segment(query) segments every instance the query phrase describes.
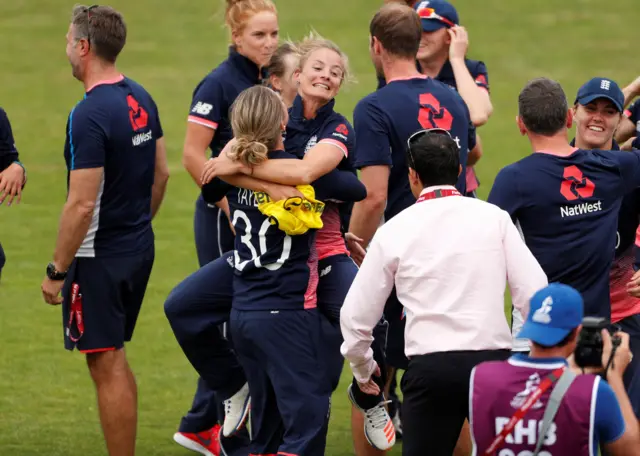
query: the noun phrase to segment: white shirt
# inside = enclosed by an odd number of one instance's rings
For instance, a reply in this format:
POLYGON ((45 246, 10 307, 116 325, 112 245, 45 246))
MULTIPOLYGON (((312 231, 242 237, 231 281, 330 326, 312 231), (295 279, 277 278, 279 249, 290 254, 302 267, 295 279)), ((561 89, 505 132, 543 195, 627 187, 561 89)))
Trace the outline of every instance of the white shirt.
MULTIPOLYGON (((523 240, 508 214, 496 206, 478 199, 459 196, 449 196, 419 202, 401 212, 378 229, 357 275, 347 295, 341 311, 341 327, 344 340, 340 351, 350 363, 356 379, 361 382, 367 382, 375 367, 371 348, 372 330, 381 317, 386 302, 395 284, 398 298, 406 310, 405 352, 408 357, 442 351, 512 349, 511 333, 504 311, 504 294, 508 279, 514 305, 526 317, 531 296, 547 284, 547 277, 523 240)), ((424 189, 421 195, 437 189, 456 189, 450 186, 435 186, 424 189)))

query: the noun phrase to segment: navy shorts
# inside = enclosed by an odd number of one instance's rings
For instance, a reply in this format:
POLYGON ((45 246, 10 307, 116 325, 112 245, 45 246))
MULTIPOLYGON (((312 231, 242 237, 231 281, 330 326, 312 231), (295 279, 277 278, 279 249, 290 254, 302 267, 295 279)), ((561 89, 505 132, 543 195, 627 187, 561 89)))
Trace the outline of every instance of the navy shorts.
POLYGON ((84 353, 98 352, 119 349, 127 342, 131 340, 137 319, 144 297, 154 261, 154 248, 152 247, 138 256, 101 258, 76 258, 70 268, 62 290, 63 300, 62 307, 65 349, 71 350, 75 348, 84 353), (72 295, 75 287, 79 299, 72 304, 72 295), (79 316, 77 310, 81 312, 79 316))
POLYGON ((270 311, 240 311, 232 308, 230 319, 231 331, 238 357, 245 370, 252 398, 251 409, 251 419, 252 437, 250 454, 262 455, 271 454, 315 456, 324 456, 328 427, 331 392, 330 382, 323 365, 323 356, 321 352, 321 320, 317 309, 270 311))

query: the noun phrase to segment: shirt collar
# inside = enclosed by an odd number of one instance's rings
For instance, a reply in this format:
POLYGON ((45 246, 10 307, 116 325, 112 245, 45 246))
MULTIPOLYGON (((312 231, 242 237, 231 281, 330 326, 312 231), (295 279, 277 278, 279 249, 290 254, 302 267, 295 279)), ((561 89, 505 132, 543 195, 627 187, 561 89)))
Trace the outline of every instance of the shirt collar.
POLYGON ((520 364, 525 363, 529 365, 535 365, 543 367, 555 366, 561 364, 568 365, 568 361, 564 358, 560 357, 542 358, 537 358, 526 355, 526 354, 519 353, 514 355, 510 357, 511 364, 520 364))
POLYGON ((444 80, 450 80, 455 79, 453 72, 453 69, 449 60, 448 58, 443 65, 439 73, 436 78, 436 79, 441 81, 444 80))
POLYGON ((228 59, 232 65, 256 84, 260 84, 264 78, 266 78, 266 69, 261 69, 253 61, 237 52, 236 46, 230 46, 228 59))
MULTIPOLYGON (((611 150, 620 150, 620 146, 619 145, 616 141, 617 140, 613 139, 612 146, 611 150)), ((571 146, 575 147, 575 137, 570 143, 571 146)))
POLYGON ((432 186, 424 188, 421 192, 420 195, 421 196, 427 193, 438 190, 442 190, 447 189, 452 190, 456 190, 456 187, 451 185, 435 185, 437 186, 432 186))
POLYGON ((323 106, 316 112, 316 116, 312 119, 304 119, 304 106, 303 101, 300 95, 297 95, 293 102, 290 112, 290 119, 299 122, 307 122, 313 125, 317 123, 323 123, 334 111, 335 99, 333 99, 323 106))

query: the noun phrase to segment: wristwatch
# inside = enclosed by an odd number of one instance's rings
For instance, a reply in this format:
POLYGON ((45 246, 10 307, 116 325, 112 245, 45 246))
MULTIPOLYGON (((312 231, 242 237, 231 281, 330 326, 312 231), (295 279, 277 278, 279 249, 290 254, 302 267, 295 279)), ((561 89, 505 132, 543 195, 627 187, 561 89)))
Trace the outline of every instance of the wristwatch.
POLYGON ((48 278, 54 281, 61 281, 65 279, 67 275, 67 271, 63 272, 58 271, 52 261, 51 263, 49 263, 46 270, 46 274, 48 278))

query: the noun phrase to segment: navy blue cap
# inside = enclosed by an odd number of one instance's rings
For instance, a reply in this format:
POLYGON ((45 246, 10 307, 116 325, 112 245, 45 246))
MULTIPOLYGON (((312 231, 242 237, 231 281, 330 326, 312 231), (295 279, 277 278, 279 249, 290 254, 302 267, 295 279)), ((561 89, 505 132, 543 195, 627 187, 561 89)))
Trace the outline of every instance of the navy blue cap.
POLYGON ((445 27, 449 28, 459 24, 459 19, 458 14, 454 6, 445 0, 431 0, 429 1, 421 1, 415 5, 415 9, 421 19, 422 27, 424 32, 433 32, 445 27))
POLYGON ((579 88, 575 102, 580 104, 585 105, 599 98, 605 98, 613 102, 619 112, 623 112, 624 100, 624 94, 616 82, 609 79, 596 77, 592 79, 579 88))
POLYGON ((535 293, 530 302, 530 309, 526 321, 517 337, 530 340, 542 346, 551 347, 562 341, 568 334, 582 323, 584 312, 583 298, 577 290, 567 285, 557 283, 553 283, 535 293))

